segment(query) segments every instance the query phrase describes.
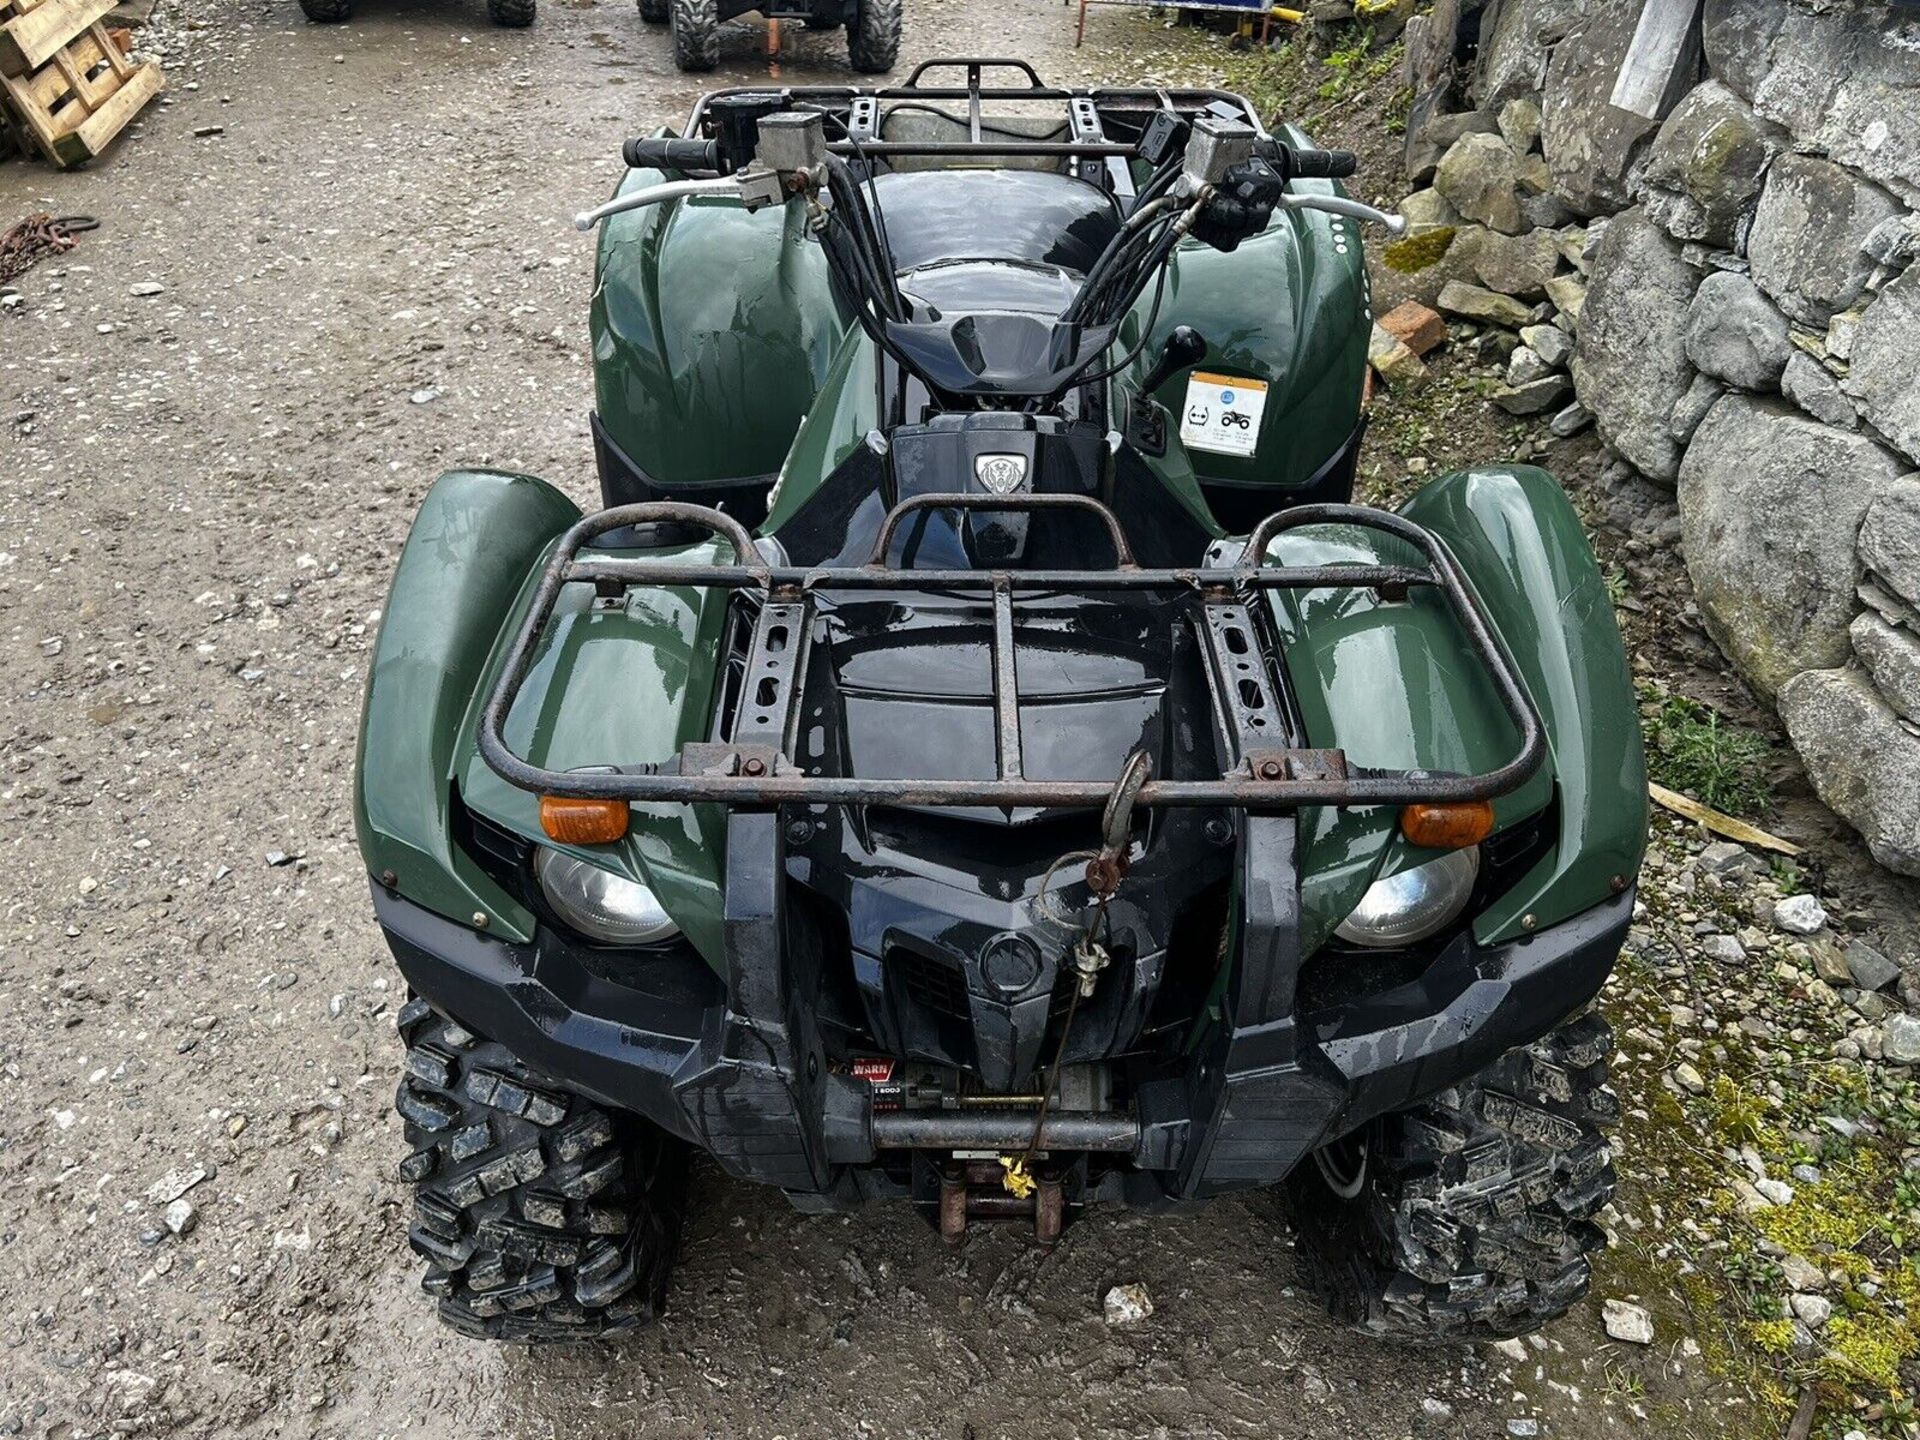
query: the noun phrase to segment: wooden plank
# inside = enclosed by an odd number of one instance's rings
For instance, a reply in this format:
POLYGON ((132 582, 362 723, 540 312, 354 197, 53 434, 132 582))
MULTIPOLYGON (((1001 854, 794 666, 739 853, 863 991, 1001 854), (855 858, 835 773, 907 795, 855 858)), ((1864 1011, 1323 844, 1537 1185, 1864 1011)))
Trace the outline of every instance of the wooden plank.
POLYGON ((46 0, 31 9, 17 14, 0 27, 0 74, 19 75, 44 65, 62 48, 113 9, 114 0, 46 0))
POLYGON ((1662 120, 1692 83, 1700 55, 1698 21, 1701 0, 1645 0, 1631 44, 1622 62, 1610 100, 1611 105, 1650 120, 1662 120))
POLYGON ((1650 782, 1648 787, 1650 796, 1656 803, 1705 827, 1710 831, 1742 844, 1793 857, 1804 853, 1801 847, 1680 793, 1650 782))
POLYGON ((164 89, 164 77, 159 66, 150 62, 138 67, 107 103, 89 117, 79 128, 73 137, 85 151, 80 159, 68 163, 80 163, 98 156, 153 97, 164 89))

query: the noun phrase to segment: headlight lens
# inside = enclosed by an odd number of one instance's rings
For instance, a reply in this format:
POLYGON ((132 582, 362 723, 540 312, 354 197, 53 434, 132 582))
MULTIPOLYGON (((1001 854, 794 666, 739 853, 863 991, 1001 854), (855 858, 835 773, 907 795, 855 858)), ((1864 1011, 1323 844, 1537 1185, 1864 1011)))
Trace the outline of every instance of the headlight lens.
POLYGON ((657 943, 680 932, 652 891, 647 887, 559 851, 543 848, 536 852, 535 869, 543 894, 558 915, 585 937, 608 944, 639 945, 657 943))
POLYGON ((1478 849, 1462 849, 1373 883, 1353 912, 1335 929, 1338 936, 1352 943, 1372 947, 1392 947, 1411 943, 1430 937, 1457 918, 1468 903, 1479 867, 1478 849))

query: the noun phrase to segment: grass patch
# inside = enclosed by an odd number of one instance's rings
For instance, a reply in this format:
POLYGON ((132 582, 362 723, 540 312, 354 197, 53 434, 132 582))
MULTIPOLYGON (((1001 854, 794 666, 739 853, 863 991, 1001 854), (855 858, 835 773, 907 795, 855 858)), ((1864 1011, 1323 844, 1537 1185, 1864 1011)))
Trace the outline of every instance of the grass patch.
POLYGON ((1725 812, 1752 817, 1763 816, 1772 808, 1772 743, 1758 732, 1726 720, 1708 706, 1651 686, 1644 690, 1642 709, 1650 775, 1656 782, 1725 812))

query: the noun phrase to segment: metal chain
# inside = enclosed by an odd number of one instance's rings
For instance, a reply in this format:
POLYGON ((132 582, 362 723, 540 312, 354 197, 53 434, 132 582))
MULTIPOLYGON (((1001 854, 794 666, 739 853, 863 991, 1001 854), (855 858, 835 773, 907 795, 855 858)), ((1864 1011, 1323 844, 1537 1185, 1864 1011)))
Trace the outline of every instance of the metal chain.
POLYGON ((68 217, 57 219, 46 212, 27 217, 0 236, 0 283, 8 283, 24 274, 47 256, 64 253, 77 245, 77 234, 96 228, 98 223, 90 217, 68 217))

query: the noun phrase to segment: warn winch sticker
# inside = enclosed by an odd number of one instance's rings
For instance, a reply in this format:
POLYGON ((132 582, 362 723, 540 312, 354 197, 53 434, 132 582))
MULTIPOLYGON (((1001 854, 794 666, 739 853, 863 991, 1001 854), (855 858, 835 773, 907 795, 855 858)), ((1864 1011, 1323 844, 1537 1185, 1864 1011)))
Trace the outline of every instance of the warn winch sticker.
POLYGON ((1269 387, 1264 381, 1197 371, 1190 376, 1181 418, 1180 439, 1188 449, 1249 458, 1256 453, 1260 426, 1269 387))

